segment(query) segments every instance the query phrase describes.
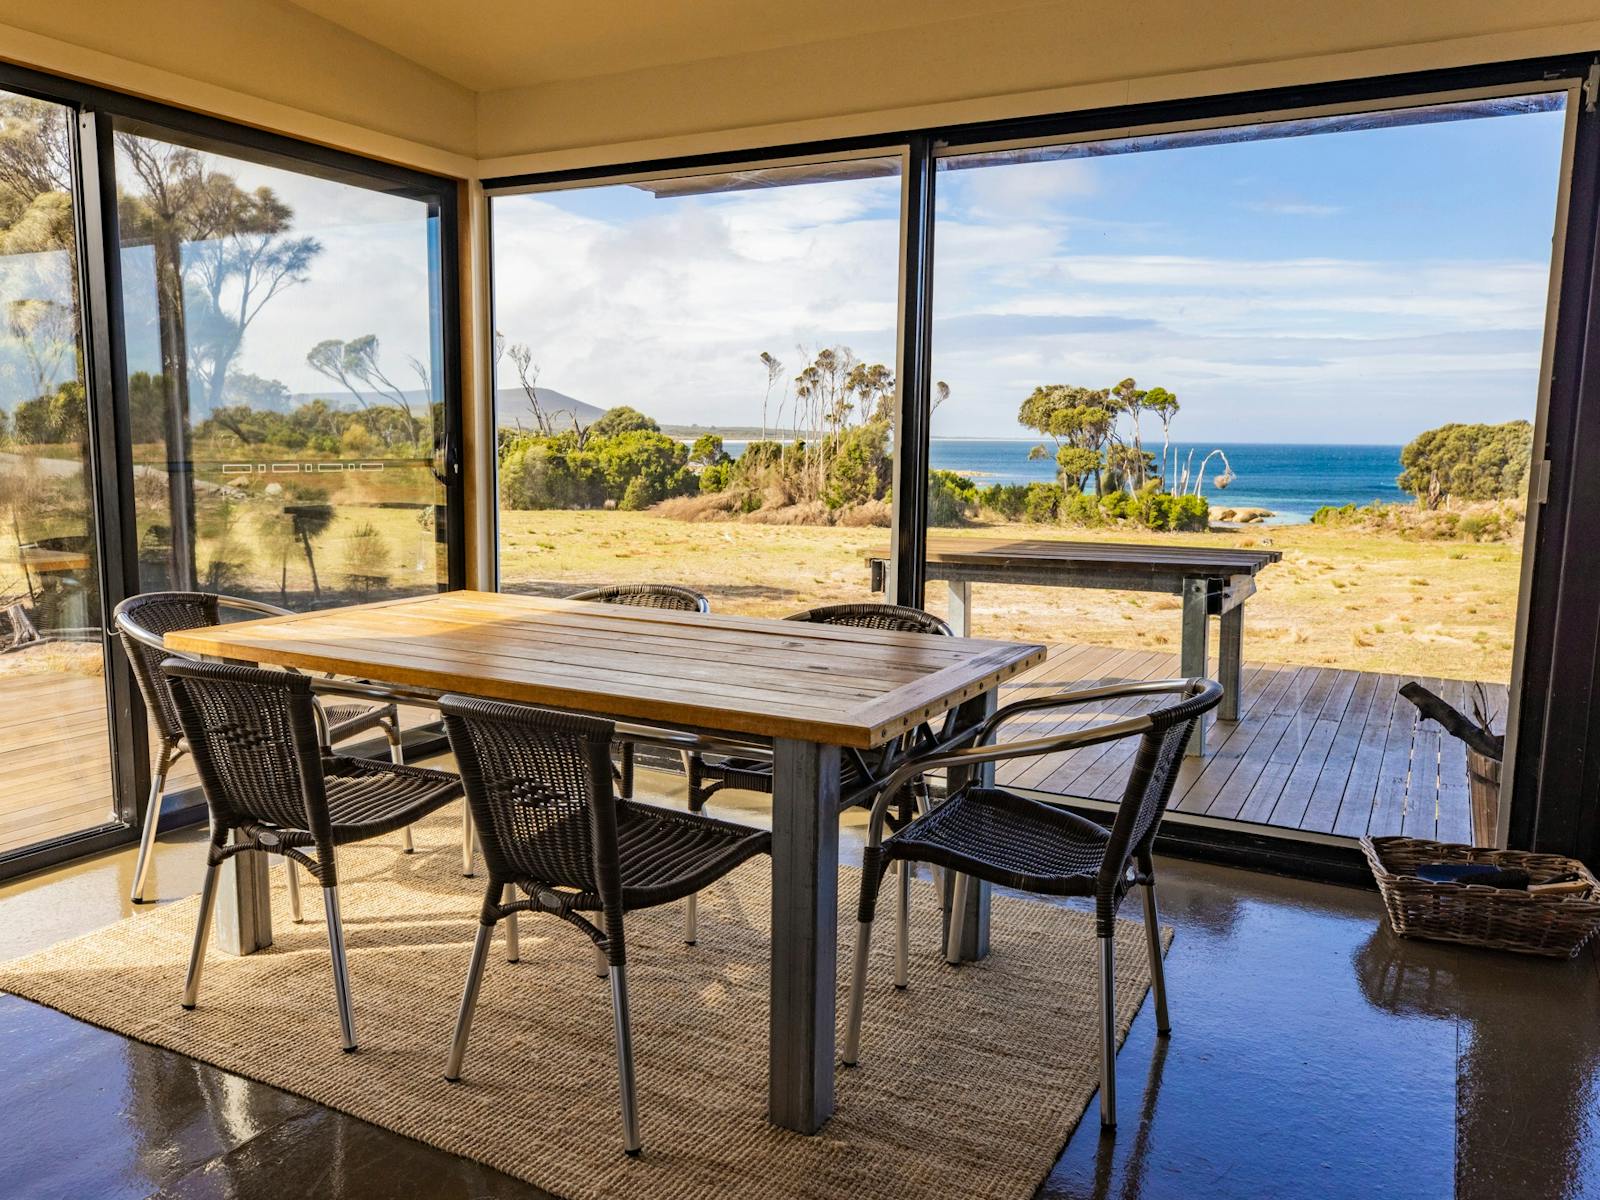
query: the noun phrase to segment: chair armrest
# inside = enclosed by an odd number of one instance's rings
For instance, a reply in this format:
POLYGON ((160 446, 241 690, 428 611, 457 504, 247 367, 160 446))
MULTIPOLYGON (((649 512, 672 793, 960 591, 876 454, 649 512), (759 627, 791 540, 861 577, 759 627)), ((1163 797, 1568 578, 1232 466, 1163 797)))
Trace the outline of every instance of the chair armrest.
POLYGON ((1000 761, 1059 753, 1143 734, 1163 728, 1215 706, 1223 691, 1213 679, 1175 679, 1124 683, 1024 699, 1001 708, 982 723, 923 754, 911 758, 886 777, 872 807, 868 846, 879 846, 887 806, 906 785, 935 769, 972 767, 1000 761), (997 744, 986 744, 1003 722, 1024 713, 1129 697, 1179 695, 1185 702, 1149 713, 1048 736, 997 744))

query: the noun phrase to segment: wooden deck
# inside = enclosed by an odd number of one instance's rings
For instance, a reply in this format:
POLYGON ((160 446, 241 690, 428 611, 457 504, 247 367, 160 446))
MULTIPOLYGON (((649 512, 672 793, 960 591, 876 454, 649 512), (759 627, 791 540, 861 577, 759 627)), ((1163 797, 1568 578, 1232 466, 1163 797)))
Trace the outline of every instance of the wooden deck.
MULTIPOLYGON (((114 820, 104 683, 100 677, 62 673, 0 678, 0 854, 68 834, 101 826, 114 820)), ((168 776, 167 793, 199 785, 190 760, 182 758, 168 776)), ((438 718, 427 710, 401 707, 401 724, 406 728, 438 718)), ((160 744, 152 729, 151 745, 160 744)))
MULTIPOLYGON (((1411 677, 1310 666, 1245 664, 1240 719, 1214 723, 1204 758, 1185 760, 1171 806, 1174 811, 1347 837, 1396 834, 1460 841, 1471 841, 1465 748, 1431 722, 1423 723, 1397 689, 1411 677)), ((1152 679, 1178 674, 1177 655, 1074 645, 1054 647, 1046 663, 1019 677, 1003 690, 1001 700, 1122 679, 1152 679)), ((1127 742, 1001 766, 997 779, 1001 785, 1103 800, 1119 800, 1133 743, 1127 742)), ((1067 719, 1050 715, 1016 720, 1006 737, 1034 737, 1136 712, 1144 702, 1122 701, 1067 719)), ((1467 708, 1472 681, 1424 679, 1420 682, 1458 707, 1467 708)), ((1505 713, 1507 687, 1486 684, 1492 701, 1505 713)))
MULTIPOLYGON (((1205 758, 1184 762, 1173 806, 1176 811, 1344 836, 1399 833, 1457 841, 1471 841, 1464 749, 1432 724, 1421 724, 1396 689, 1409 678, 1319 667, 1245 664, 1241 719, 1214 725, 1205 758)), ((111 820, 111 788, 102 682, 96 677, 42 674, 4 680, 0 699, 0 853, 111 820)), ((1006 684, 1001 699, 1111 680, 1157 678, 1178 673, 1177 655, 1076 645, 1053 647, 1047 661, 1006 684)), ((1118 799, 1131 746, 1125 743, 1004 766, 997 777, 1002 785, 1108 800, 1118 799)), ((1012 724, 1008 737, 1032 736, 1134 710, 1123 702, 1066 721, 1049 715, 1012 724)), ((1422 680, 1457 707, 1466 707, 1470 681, 1422 680)), ((188 763, 180 762, 169 785, 174 790, 196 783, 188 763)), ((1506 687, 1492 684, 1491 699, 1505 712, 1506 687)), ((421 710, 402 711, 407 726, 427 717, 421 710)))
POLYGON ((0 680, 0 803, 0 853, 113 821, 109 747, 104 683, 99 677, 62 673, 18 676, 0 680))

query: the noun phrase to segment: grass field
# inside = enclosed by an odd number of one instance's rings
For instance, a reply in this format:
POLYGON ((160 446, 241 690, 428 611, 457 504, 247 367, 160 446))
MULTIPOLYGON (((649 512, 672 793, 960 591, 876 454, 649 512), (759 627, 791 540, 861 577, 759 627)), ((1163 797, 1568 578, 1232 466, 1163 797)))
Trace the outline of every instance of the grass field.
MULTIPOLYGON (((1500 682, 1509 680, 1520 556, 1518 545, 1420 541, 1356 530, 1301 525, 1201 534, 1153 534, 1147 531, 1049 530, 1037 525, 990 524, 949 532, 974 535, 1054 536, 1100 540, 1194 542, 1279 548, 1286 557, 1258 577, 1259 591, 1246 608, 1246 659, 1500 682)), ((648 513, 592 511, 506 511, 501 514, 501 573, 506 589, 556 594, 606 582, 654 580, 685 583, 707 593, 718 611, 777 616, 811 605, 867 598, 868 578, 863 552, 889 543, 886 529, 767 525, 733 521, 686 522, 648 513)), ((1080 642, 1128 648, 1178 648, 1179 604, 1177 597, 1140 593, 988 585, 974 587, 975 634, 1051 643, 1080 642)), ((335 520, 313 546, 325 605, 429 589, 437 577, 433 531, 420 522, 418 512, 359 503, 339 503, 335 520), (378 530, 386 550, 388 582, 370 588, 347 577, 352 532, 368 522, 378 530)), ((312 606, 310 571, 299 544, 269 546, 259 540, 248 504, 227 539, 221 555, 240 564, 232 588, 276 602, 285 581, 290 607, 312 606)), ((98 653, 56 657, 14 656, 1 673, 39 670, 98 671, 98 653)), ((944 587, 934 583, 927 598, 932 611, 944 612, 944 587)), ((200 538, 201 566, 218 555, 215 538, 200 538)))
MULTIPOLYGON (((1503 682, 1510 676, 1520 557, 1519 545, 1420 541, 1356 530, 1300 525, 1200 534, 1153 534, 1147 531, 1048 530, 1037 525, 989 524, 952 533, 1126 541, 1193 542, 1283 550, 1284 561, 1263 571, 1246 610, 1245 655, 1251 661, 1330 665, 1363 670, 1503 682)), ((501 513, 501 573, 506 589, 554 592, 603 582, 653 580, 684 583, 706 592, 717 610, 777 616, 816 604, 866 598, 869 580, 862 553, 888 543, 887 529, 760 525, 737 521, 683 522, 646 513, 545 511, 501 513)), ((975 635, 1053 642, 1082 642, 1128 648, 1176 648, 1179 640, 1179 600, 1161 594, 975 585, 975 635)), ((929 608, 944 612, 944 587, 929 586, 929 608)))

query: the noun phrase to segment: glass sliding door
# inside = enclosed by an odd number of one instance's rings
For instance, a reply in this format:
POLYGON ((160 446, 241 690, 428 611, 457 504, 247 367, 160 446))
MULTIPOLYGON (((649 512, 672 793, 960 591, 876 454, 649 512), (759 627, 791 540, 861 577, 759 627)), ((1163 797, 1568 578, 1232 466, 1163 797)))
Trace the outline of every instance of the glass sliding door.
POLYGON ((869 597, 864 550, 889 540, 896 403, 902 160, 893 155, 686 175, 494 196, 492 203, 499 461, 499 569, 502 588, 556 596, 607 583, 651 581, 686 585, 707 594, 716 610, 778 616, 821 603, 869 597))
MULTIPOLYGON (((1465 750, 1398 695, 1413 680, 1503 734, 1510 714, 1532 465, 1541 459, 1552 255, 1571 115, 1566 91, 1548 91, 1093 141, 950 148, 938 161, 933 364, 954 394, 932 414, 931 544, 993 537, 1105 562, 1120 556, 1199 557, 1243 549, 1277 556, 1243 593, 1239 710, 1218 721, 1180 779, 1175 811, 1334 837, 1398 834, 1484 843, 1497 837, 1493 818, 1470 808, 1465 750)), ((981 582, 954 597, 978 634, 1052 642, 1056 654, 1036 683, 1177 675, 1185 623, 1172 578, 1119 590, 1081 564, 1077 581, 981 582)), ((1124 774, 1098 750, 1026 765, 1011 784, 1110 802, 1124 774)), ((1210 674, 1226 670, 1232 617, 1210 622, 1210 674)), ((943 611, 949 592, 930 554, 930 607, 943 611)), ((1235 602, 1218 591, 1212 614, 1235 602)))
POLYGON ((445 427, 438 214, 427 201, 183 143, 159 131, 118 123, 116 168, 140 583, 143 590, 194 587, 252 597, 296 609, 344 604, 446 588, 449 581, 444 443, 445 427))
POLYGON ((73 187, 75 113, 65 106, 0 92, 0 855, 106 824, 115 819, 104 673, 101 599, 80 300, 80 266, 73 187))

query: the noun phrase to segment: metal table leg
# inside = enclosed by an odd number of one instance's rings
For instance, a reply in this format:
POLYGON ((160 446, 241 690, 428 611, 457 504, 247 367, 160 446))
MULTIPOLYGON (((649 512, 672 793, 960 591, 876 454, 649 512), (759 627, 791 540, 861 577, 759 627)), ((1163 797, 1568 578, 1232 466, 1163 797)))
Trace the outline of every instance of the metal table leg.
POLYGON ((947 583, 948 593, 948 623, 957 637, 970 637, 972 626, 971 595, 971 582, 952 580, 947 583))
MULTIPOLYGON (((1209 581, 1202 577, 1191 577, 1184 580, 1182 594, 1182 632, 1180 662, 1180 673, 1185 677, 1205 677, 1208 669, 1208 605, 1209 581)), ((1205 717, 1196 722, 1185 753, 1190 756, 1204 756, 1205 717)))
MULTIPOLYGON (((955 872, 944 871, 945 907, 943 927, 943 943, 950 945, 950 928, 958 898, 963 902, 960 923, 960 944, 950 961, 976 961, 987 956, 990 948, 991 885, 979 880, 967 879, 965 887, 958 887, 955 872)), ((998 690, 991 690, 962 704, 956 711, 960 729, 982 722, 996 710, 998 690)), ((987 763, 972 769, 952 769, 947 772, 947 795, 971 781, 982 787, 993 787, 995 764, 987 763), (975 769, 976 779, 970 779, 975 769)))
POLYGON ((1239 604, 1225 611, 1220 618, 1219 663, 1219 680, 1225 692, 1216 713, 1220 720, 1238 721, 1241 706, 1243 605, 1239 604))
MULTIPOLYGON (((212 940, 216 947, 228 953, 243 956, 268 948, 273 944, 268 855, 258 851, 247 851, 233 856, 222 864, 219 872, 217 901, 212 940)), ((230 660, 204 655, 204 661, 222 663, 230 660)))
POLYGON ((802 1133, 816 1133, 827 1122, 834 1108, 838 836, 840 758, 839 747, 779 738, 774 744, 773 871, 768 1116, 774 1124, 802 1133))

